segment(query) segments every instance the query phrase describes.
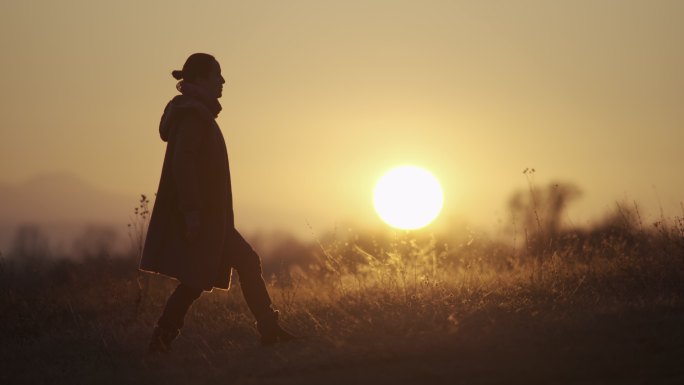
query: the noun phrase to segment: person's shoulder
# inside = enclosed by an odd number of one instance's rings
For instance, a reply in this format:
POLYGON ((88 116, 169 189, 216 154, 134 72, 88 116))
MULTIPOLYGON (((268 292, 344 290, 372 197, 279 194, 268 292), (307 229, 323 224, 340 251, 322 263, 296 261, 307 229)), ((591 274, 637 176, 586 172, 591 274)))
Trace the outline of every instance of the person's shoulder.
POLYGON ((181 120, 197 124, 203 124, 211 123, 214 118, 207 108, 199 101, 193 98, 188 97, 184 95, 179 95, 173 98, 170 104, 171 104, 181 120))
POLYGON ((203 115, 199 110, 189 108, 178 111, 178 119, 179 125, 184 126, 208 126, 210 122, 203 115))

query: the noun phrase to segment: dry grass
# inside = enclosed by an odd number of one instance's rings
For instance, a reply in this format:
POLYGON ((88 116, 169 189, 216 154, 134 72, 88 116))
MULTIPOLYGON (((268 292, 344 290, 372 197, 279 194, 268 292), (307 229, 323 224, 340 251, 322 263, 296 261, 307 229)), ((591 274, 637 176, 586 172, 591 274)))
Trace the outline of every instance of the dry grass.
POLYGON ((683 333, 684 251, 681 222, 676 220, 646 229, 641 225, 614 224, 583 231, 563 231, 549 239, 530 239, 526 247, 515 248, 493 240, 469 236, 448 243, 433 236, 403 233, 390 238, 355 235, 327 238, 316 245, 298 245, 311 253, 292 264, 284 264, 277 255, 264 261, 274 302, 283 311, 285 324, 305 337, 303 341, 270 348, 259 347, 253 323, 237 286, 232 291, 204 294, 189 312, 183 333, 168 356, 150 356, 145 353, 147 338, 174 283, 162 278, 139 275, 136 258, 95 258, 79 262, 62 261, 33 267, 5 257, 0 268, 0 363, 0 383, 162 383, 166 384, 243 383, 455 383, 506 383, 529 382, 551 383, 676 382, 684 378, 679 366, 684 349, 683 333))

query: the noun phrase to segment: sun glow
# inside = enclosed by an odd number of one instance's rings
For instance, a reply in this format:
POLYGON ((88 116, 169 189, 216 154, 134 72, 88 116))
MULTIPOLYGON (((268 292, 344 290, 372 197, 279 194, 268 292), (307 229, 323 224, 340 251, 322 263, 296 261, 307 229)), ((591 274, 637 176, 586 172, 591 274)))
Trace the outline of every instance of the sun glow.
POLYGON ((439 182, 434 176, 424 169, 413 166, 400 166, 392 169, 385 173, 377 183, 374 192, 374 206, 381 219, 389 225, 396 228, 408 230, 416 229, 426 226, 436 218, 443 206, 443 193, 439 182))

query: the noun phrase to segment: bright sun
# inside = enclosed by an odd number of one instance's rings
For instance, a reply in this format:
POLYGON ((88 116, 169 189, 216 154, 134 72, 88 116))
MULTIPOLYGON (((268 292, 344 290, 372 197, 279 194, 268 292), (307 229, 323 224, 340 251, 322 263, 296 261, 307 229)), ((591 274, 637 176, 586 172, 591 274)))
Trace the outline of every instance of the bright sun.
POLYGON ((374 195, 374 206, 381 219, 392 227, 408 230, 424 227, 436 218, 442 208, 443 202, 443 195, 441 187, 437 179, 427 171, 421 168, 412 166, 400 166, 392 169, 385 173, 375 186, 374 195))

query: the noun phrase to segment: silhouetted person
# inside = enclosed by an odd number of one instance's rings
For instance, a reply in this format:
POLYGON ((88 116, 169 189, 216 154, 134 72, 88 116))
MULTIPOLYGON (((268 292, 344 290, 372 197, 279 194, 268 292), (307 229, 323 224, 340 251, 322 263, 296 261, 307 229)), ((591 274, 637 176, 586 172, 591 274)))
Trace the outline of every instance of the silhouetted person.
POLYGON ((197 53, 188 57, 181 71, 172 71, 173 77, 178 80, 177 88, 180 93, 167 104, 160 122, 160 136, 167 144, 159 186, 151 217, 140 265, 140 269, 173 277, 180 282, 169 298, 154 330, 149 349, 153 351, 169 351, 172 340, 179 334, 189 307, 204 292, 215 288, 229 289, 232 268, 237 271, 245 300, 254 317, 263 345, 291 339, 292 335, 278 325, 278 311, 274 310, 262 276, 260 257, 243 238, 234 226, 231 184, 227 150, 221 130, 215 120, 221 110, 219 101, 225 81, 221 74, 220 65, 212 55, 197 53))

